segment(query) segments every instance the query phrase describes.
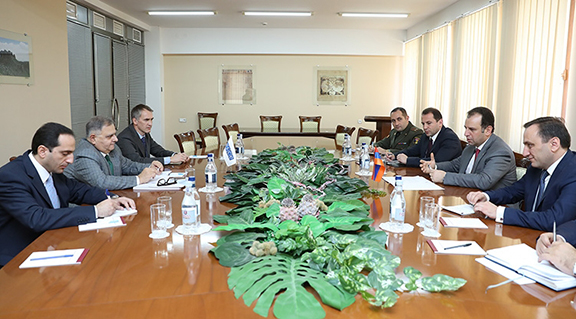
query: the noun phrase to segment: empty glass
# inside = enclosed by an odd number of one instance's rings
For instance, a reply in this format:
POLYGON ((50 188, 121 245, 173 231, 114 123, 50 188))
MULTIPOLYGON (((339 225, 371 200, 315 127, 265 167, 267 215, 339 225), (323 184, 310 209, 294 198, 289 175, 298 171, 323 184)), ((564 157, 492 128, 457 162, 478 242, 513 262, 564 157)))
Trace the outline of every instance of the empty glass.
POLYGON ((425 213, 426 205, 430 203, 434 203, 434 198, 432 197, 426 196, 422 196, 424 197, 420 197, 420 204, 419 217, 419 221, 418 226, 422 227, 426 227, 424 225, 425 213))
POLYGON ((157 203, 160 204, 164 204, 165 206, 165 213, 166 217, 164 222, 167 230, 175 226, 172 222, 172 197, 170 196, 162 196, 157 198, 157 203))
POLYGON ((151 229, 151 233, 148 237, 156 239, 165 238, 169 236, 169 234, 166 230, 166 206, 163 204, 159 204, 157 203, 150 206, 151 229))
POLYGON ((439 228, 439 224, 440 206, 434 203, 430 203, 425 205, 424 226, 425 230, 421 233, 425 236, 430 237, 440 237, 439 228))

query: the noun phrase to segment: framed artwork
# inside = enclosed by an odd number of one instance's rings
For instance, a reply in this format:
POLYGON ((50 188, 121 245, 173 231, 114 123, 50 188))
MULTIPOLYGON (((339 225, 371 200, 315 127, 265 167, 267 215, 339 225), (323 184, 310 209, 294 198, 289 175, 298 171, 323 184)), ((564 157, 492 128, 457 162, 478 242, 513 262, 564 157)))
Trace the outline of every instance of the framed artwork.
POLYGON ((32 44, 31 37, 25 34, 16 33, 4 30, 0 30, 0 83, 21 84, 25 84, 29 85, 33 83, 33 75, 32 44))
POLYGON ((344 105, 346 106, 350 104, 350 70, 348 66, 340 67, 323 67, 317 66, 314 68, 315 78, 315 98, 314 103, 317 105, 327 104, 328 105, 344 105))
POLYGON ((247 66, 229 66, 221 65, 219 68, 219 104, 224 105, 228 104, 235 105, 252 105, 256 104, 255 73, 255 68, 253 65, 247 66))

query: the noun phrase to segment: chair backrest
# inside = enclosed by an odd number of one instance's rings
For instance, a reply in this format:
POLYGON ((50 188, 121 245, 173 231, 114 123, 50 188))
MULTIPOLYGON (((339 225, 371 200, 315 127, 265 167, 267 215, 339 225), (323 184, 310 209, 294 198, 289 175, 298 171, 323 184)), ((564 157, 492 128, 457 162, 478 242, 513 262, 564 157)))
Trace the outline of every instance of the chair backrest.
POLYGON ((16 156, 11 156, 9 159, 9 161, 12 161, 16 159, 18 157, 16 156))
POLYGON ((197 130, 202 142, 202 147, 210 149, 217 148, 220 143, 219 132, 218 128, 217 127, 214 127, 210 128, 197 130))
POLYGON ((321 117, 322 116, 299 116, 300 122, 300 132, 319 132, 321 117))
POLYGON ((378 137, 379 131, 377 130, 373 130, 361 127, 358 129, 356 145, 360 145, 363 143, 367 143, 365 144, 370 145, 375 142, 377 135, 378 137))
POLYGON ((198 116, 199 126, 200 129, 205 129, 209 128, 216 127, 216 122, 218 114, 219 113, 207 113, 197 112, 198 116))
POLYGON ((231 136, 234 143, 235 143, 237 138, 237 134, 240 133, 238 124, 237 123, 233 123, 233 124, 222 125, 222 127, 225 132, 226 138, 226 142, 228 141, 231 136))
POLYGON ((277 116, 264 116, 260 115, 261 131, 264 132, 280 132, 282 116, 281 115, 277 116))
POLYGON ((187 131, 189 132, 177 133, 179 134, 174 134, 174 138, 175 138, 179 146, 180 152, 186 153, 188 155, 194 155, 196 149, 196 145, 195 136, 193 131, 187 131))
POLYGON ((350 127, 339 125, 337 125, 336 130, 335 141, 335 145, 336 149, 341 149, 344 141, 344 136, 346 133, 351 136, 355 129, 355 127, 350 127))

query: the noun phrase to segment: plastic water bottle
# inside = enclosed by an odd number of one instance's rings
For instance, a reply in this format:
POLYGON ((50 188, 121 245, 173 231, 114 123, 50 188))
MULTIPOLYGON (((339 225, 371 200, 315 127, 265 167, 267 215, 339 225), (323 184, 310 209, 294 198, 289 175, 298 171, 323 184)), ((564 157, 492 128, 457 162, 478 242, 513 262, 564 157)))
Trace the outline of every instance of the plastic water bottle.
POLYGON ((217 169, 214 162, 214 154, 209 152, 208 157, 208 162, 205 168, 206 188, 207 192, 213 192, 216 190, 217 184, 217 169))
POLYGON ((395 181, 395 187, 390 197, 390 221, 395 225, 393 226, 401 227, 402 224, 404 224, 405 218, 406 203, 403 191, 403 185, 402 176, 396 174, 395 181))
POLYGON ((350 159, 352 155, 352 149, 351 145, 350 136, 346 133, 344 136, 344 141, 342 147, 343 153, 344 155, 342 156, 346 159, 350 159))
POLYGON ((360 162, 361 172, 366 173, 370 172, 370 158, 368 150, 368 145, 367 147, 366 143, 362 143, 362 145, 360 153, 360 162))
POLYGON ((244 158, 245 151, 244 148, 244 144, 242 138, 242 134, 238 133, 235 145, 235 150, 237 159, 241 159, 244 158))
POLYGON ((182 223, 184 227, 184 233, 193 231, 199 226, 200 222, 200 215, 199 204, 200 197, 196 190, 195 185, 188 185, 185 190, 185 194, 182 203, 182 223))

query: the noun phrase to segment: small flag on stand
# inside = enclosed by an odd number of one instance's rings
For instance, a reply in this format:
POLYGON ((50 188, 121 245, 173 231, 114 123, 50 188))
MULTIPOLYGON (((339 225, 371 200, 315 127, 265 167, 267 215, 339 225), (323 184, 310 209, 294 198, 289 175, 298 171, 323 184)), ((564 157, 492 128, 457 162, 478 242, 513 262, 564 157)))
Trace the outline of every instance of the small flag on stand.
POLYGON ((372 179, 377 182, 380 182, 386 170, 385 166, 383 162, 380 154, 377 147, 375 147, 374 150, 374 165, 372 179))
POLYGON ((225 147, 224 152, 224 158, 227 166, 235 165, 237 162, 235 149, 233 144, 232 137, 230 137, 225 147))

